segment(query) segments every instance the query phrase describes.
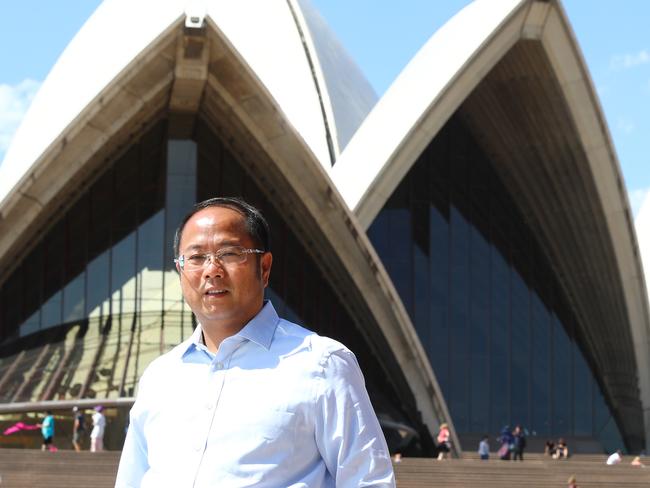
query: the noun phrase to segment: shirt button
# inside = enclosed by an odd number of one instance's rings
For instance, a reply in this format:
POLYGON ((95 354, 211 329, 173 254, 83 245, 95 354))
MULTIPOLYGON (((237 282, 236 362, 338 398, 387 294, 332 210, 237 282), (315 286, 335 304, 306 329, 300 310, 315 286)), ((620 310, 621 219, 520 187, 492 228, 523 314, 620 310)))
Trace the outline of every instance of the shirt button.
POLYGON ((198 452, 199 451, 201 450, 203 446, 201 444, 197 444, 194 448, 194 450, 198 452))
POLYGON ((223 369, 223 363, 221 362, 217 362, 215 365, 215 369, 219 370, 223 369))
POLYGON ((206 403, 206 409, 211 410, 214 408, 214 404, 212 403, 206 403))

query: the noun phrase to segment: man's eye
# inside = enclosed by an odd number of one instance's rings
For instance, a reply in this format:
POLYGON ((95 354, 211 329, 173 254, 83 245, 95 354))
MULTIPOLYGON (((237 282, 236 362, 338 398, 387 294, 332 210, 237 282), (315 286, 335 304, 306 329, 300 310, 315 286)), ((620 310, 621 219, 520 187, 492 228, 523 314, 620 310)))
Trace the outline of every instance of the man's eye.
POLYGON ((241 254, 238 249, 225 249, 220 252, 219 253, 219 258, 228 258, 237 257, 241 254))
POLYGON ((189 262, 193 264, 197 264, 205 262, 206 258, 206 254, 194 254, 185 259, 189 262))

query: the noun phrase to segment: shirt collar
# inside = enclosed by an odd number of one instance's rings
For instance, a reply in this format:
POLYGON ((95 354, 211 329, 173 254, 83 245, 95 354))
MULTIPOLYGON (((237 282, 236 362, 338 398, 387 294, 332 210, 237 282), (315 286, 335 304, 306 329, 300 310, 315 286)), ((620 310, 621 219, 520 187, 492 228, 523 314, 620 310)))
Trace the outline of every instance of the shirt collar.
MULTIPOLYGON (((236 334, 232 337, 248 340, 268 350, 270 348, 277 325, 279 321, 279 317, 270 300, 265 300, 262 308, 258 314, 252 319, 236 334)), ((202 327, 200 323, 185 343, 180 355, 184 355, 193 350, 202 350, 207 351, 202 335, 202 327)))
POLYGON ((277 325, 280 320, 270 300, 266 300, 260 312, 236 335, 255 343, 268 350, 270 348, 277 325))

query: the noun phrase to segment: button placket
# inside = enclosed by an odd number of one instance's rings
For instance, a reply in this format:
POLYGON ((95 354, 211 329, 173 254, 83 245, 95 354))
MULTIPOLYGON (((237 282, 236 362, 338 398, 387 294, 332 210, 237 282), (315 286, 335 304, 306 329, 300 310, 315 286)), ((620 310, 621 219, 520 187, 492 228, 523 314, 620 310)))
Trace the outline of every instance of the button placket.
POLYGON ((204 405, 205 409, 198 423, 200 430, 200 437, 203 441, 195 446, 195 450, 200 453, 197 464, 197 476, 200 468, 213 425, 218 403, 221 395, 226 372, 223 366, 223 361, 216 361, 211 364, 208 373, 206 393, 204 397, 204 405))

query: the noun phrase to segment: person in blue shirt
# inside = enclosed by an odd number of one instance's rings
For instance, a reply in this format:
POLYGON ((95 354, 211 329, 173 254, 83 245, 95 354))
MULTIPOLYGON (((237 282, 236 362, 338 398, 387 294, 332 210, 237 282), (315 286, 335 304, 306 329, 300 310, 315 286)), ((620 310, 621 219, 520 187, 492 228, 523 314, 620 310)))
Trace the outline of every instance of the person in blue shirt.
POLYGON ((479 444, 478 453, 480 455, 480 459, 483 460, 488 460, 489 458, 489 454, 490 450, 489 446, 488 437, 487 435, 484 435, 481 440, 479 444))
POLYGON ((270 301, 264 299, 273 259, 270 249, 268 224, 259 211, 238 198, 216 198, 197 204, 178 228, 173 246, 184 299, 200 322, 189 339, 151 363, 141 377, 116 480, 116 487, 241 487, 274 488, 299 487, 395 487, 395 481, 387 446, 367 393, 355 356, 345 346, 279 317, 270 301))
POLYGON ((43 441, 41 448, 44 452, 46 449, 50 451, 53 447, 54 427, 55 421, 53 415, 51 411, 47 411, 45 416, 40 424, 43 441))

